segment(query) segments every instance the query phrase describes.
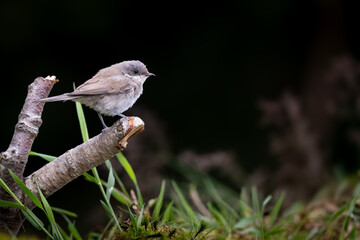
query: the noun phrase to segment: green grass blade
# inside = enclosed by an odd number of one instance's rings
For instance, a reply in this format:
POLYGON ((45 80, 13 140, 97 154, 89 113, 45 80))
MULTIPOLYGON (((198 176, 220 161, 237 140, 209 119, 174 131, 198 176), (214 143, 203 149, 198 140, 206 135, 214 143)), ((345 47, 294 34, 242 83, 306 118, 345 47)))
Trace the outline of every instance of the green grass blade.
POLYGON ((315 229, 312 229, 306 237, 305 240, 309 240, 314 239, 314 236, 319 233, 320 230, 317 228, 313 228, 315 229))
POLYGON ((137 229, 137 223, 136 218, 132 212, 129 206, 128 207, 128 211, 131 222, 131 224, 137 231, 138 227, 137 229))
POLYGON ((215 218, 217 222, 221 225, 228 228, 229 224, 225 217, 216 209, 215 210, 214 206, 210 203, 207 204, 209 210, 214 218, 215 218))
POLYGON ((105 202, 101 200, 100 199, 101 204, 107 213, 111 216, 112 214, 111 210, 109 208, 105 202))
POLYGON ((241 215, 243 217, 250 217, 252 215, 251 212, 252 210, 250 206, 242 200, 240 198, 239 203, 241 215))
MULTIPOLYGON (((37 229, 40 230, 45 230, 45 232, 47 232, 42 221, 29 209, 27 207, 24 211, 23 209, 22 212, 27 220, 37 229)), ((49 235, 51 236, 50 233, 49 235)))
POLYGON ((262 213, 260 207, 259 199, 258 194, 256 187, 252 187, 251 191, 252 197, 253 208, 255 211, 255 213, 258 218, 260 226, 259 225, 260 231, 260 235, 261 239, 264 239, 264 223, 262 213))
POLYGON ((168 223, 172 217, 173 209, 173 202, 169 202, 171 203, 167 203, 169 204, 167 205, 163 214, 162 220, 162 224, 164 225, 168 223))
POLYGON ((259 200, 257 191, 255 187, 252 187, 251 192, 252 196, 252 200, 253 208, 255 211, 255 213, 257 216, 261 216, 260 206, 259 204, 259 200))
POLYGON ((246 233, 251 234, 256 236, 256 238, 257 239, 258 239, 257 237, 260 237, 261 235, 260 231, 258 229, 254 228, 250 227, 252 228, 247 228, 243 230, 240 232, 241 234, 246 233))
POLYGON ((277 226, 275 227, 269 228, 265 235, 265 239, 271 239, 271 237, 279 237, 280 235, 284 235, 286 230, 285 229, 283 225, 279 226, 277 226))
POLYGON ((249 205, 249 195, 247 190, 244 186, 241 190, 239 202, 241 216, 244 217, 250 217, 252 214, 252 210, 250 206, 249 205))
POLYGON ((81 174, 85 177, 85 180, 95 183, 97 183, 97 182, 96 178, 92 176, 93 175, 86 173, 81 174))
POLYGON ((107 180, 106 195, 106 196, 109 201, 112 194, 114 187, 115 183, 115 179, 113 173, 113 169, 109 160, 107 160, 106 163, 107 164, 109 168, 108 181, 107 180))
POLYGON ((1 178, 0 179, 0 184, 11 196, 12 197, 14 198, 17 203, 18 201, 18 204, 22 205, 23 207, 23 205, 13 192, 11 190, 1 178))
POLYGON ((82 240, 82 238, 80 234, 76 228, 74 222, 70 222, 72 223, 68 223, 68 228, 72 236, 75 236, 73 237, 77 240, 82 240))
POLYGON ((48 202, 45 197, 42 193, 39 186, 38 187, 38 182, 37 185, 40 197, 41 197, 41 200, 44 206, 43 210, 46 214, 49 219, 50 223, 55 223, 55 219, 53 213, 53 212, 48 202))
POLYGON ((54 238, 45 228, 43 223, 30 209, 26 208, 25 210, 22 210, 22 212, 25 217, 33 226, 39 230, 41 230, 46 233, 46 234, 50 239, 54 239, 54 238))
POLYGON ((166 181, 164 180, 163 180, 161 185, 161 189, 154 208, 152 216, 154 220, 159 219, 160 212, 163 202, 164 194, 166 185, 166 181))
POLYGON ((350 232, 349 230, 349 232, 345 238, 344 240, 352 239, 356 239, 356 232, 357 228, 355 227, 354 226, 350 232))
POLYGON ((138 185, 137 184, 135 185, 137 196, 138 204, 139 206, 143 206, 144 204, 143 198, 141 192, 141 191, 138 185))
POLYGON ((11 176, 17 184, 22 190, 30 199, 33 203, 41 209, 44 210, 42 205, 40 201, 35 195, 35 194, 31 192, 21 180, 9 169, 9 172, 11 176))
POLYGON ((270 214, 270 219, 268 225, 268 226, 272 226, 273 224, 276 220, 281 207, 284 200, 285 194, 284 192, 283 192, 273 208, 270 214))
POLYGON ((106 196, 106 194, 102 185, 102 181, 99 176, 97 171, 96 167, 92 169, 93 174, 95 179, 96 179, 96 182, 95 182, 98 186, 106 202, 106 203, 101 200, 100 200, 102 205, 107 212, 108 212, 111 217, 115 222, 115 224, 119 231, 122 232, 121 226, 117 220, 116 216, 109 201, 106 196))
POLYGON ((131 166, 125 157, 120 151, 116 156, 121 165, 122 165, 129 176, 134 183, 136 185, 137 185, 137 181, 136 176, 131 166))
POLYGON ((41 230, 44 225, 41 220, 37 218, 35 214, 34 214, 30 211, 26 211, 29 209, 27 209, 23 211, 22 212, 25 217, 30 223, 30 224, 36 228, 36 229, 41 230))
MULTIPOLYGON (((319 236, 318 237, 317 239, 320 239, 325 232, 332 223, 338 218, 344 214, 345 214, 345 210, 346 212, 348 208, 348 204, 345 204, 336 212, 332 214, 331 215, 328 219, 323 227, 319 229, 320 230, 315 233, 319 236)), ((345 215, 345 219, 343 223, 345 223, 347 215, 346 217, 345 215)))
POLYGON ((183 209, 179 209, 175 207, 174 208, 173 206, 172 211, 176 217, 177 219, 181 219, 181 221, 186 223, 186 225, 191 225, 191 227, 194 227, 194 223, 193 225, 191 218, 188 215, 183 209))
POLYGON ((187 214, 191 222, 190 222, 193 226, 197 227, 198 223, 198 220, 194 212, 189 204, 186 200, 183 194, 177 184, 173 181, 172 182, 173 188, 174 188, 180 200, 180 202, 183 208, 187 214))
POLYGON ((250 225, 254 223, 257 217, 257 216, 254 215, 249 217, 243 218, 239 221, 232 227, 235 229, 243 229, 250 225))
POLYGON ((36 156, 42 158, 47 161, 50 162, 56 159, 57 157, 45 154, 34 152, 32 151, 28 154, 31 156, 36 156))
POLYGON ((60 227, 62 226, 58 226, 60 232, 62 237, 63 237, 64 240, 73 240, 73 236, 70 234, 69 236, 68 234, 65 230, 60 227))
MULTIPOLYGON (((79 122, 81 132, 83 141, 85 142, 89 140, 89 136, 87 128, 87 126, 83 110, 81 103, 77 102, 75 102, 76 106, 76 109, 79 122)), ((74 87, 75 89, 75 86, 74 87)))
MULTIPOLYGON (((71 237, 69 236, 68 235, 64 229, 62 229, 58 224, 59 233, 61 238, 64 240, 73 240, 69 238, 71 237)), ((55 239, 59 239, 59 237, 57 234, 55 238, 55 239)))
POLYGON ((0 200, 0 207, 13 207, 23 210, 25 210, 26 207, 24 205, 20 205, 20 204, 8 201, 2 200, 0 200))
POLYGON ((144 213, 145 206, 143 205, 140 213, 138 217, 136 225, 137 225, 137 228, 140 228, 142 220, 144 213))
POLYGON ((116 226, 121 233, 122 231, 122 229, 119 223, 118 218, 117 218, 113 209, 109 201, 110 200, 105 199, 106 203, 101 200, 100 201, 103 207, 107 212, 112 220, 114 221, 116 226))
POLYGON ((225 201, 222 199, 217 189, 209 178, 205 179, 204 183, 207 189, 215 201, 222 214, 228 218, 232 217, 228 214, 230 213, 234 219, 238 219, 240 217, 236 211, 225 201))
POLYGON ((76 213, 70 211, 55 207, 51 207, 53 211, 65 216, 65 215, 76 218, 77 217, 78 217, 76 213))
POLYGON ((92 168, 91 170, 94 177, 95 182, 100 188, 101 186, 100 190, 102 187, 102 182, 100 178, 97 170, 96 167, 92 168))
POLYGON ((199 228, 196 233, 193 237, 193 239, 197 239, 195 238, 208 227, 207 223, 205 221, 201 221, 200 224, 199 228))
POLYGON ((357 199, 356 197, 352 199, 349 205, 347 212, 347 214, 344 221, 343 222, 342 227, 340 233, 340 240, 344 239, 345 232, 348 228, 350 220, 350 216, 354 214, 353 213, 357 199))
POLYGON ((346 227, 347 229, 349 224, 350 218, 348 214, 345 218, 345 220, 343 222, 340 234, 340 240, 342 240, 346 229, 346 227))
POLYGON ((52 210, 48 202, 42 192, 40 188, 36 179, 35 178, 36 183, 39 193, 44 209, 43 209, 50 223, 52 228, 53 234, 55 237, 55 239, 63 239, 57 224, 52 210))
POLYGON ((272 197, 270 194, 269 196, 268 196, 263 200, 261 213, 263 214, 265 210, 267 204, 271 201, 272 197))
POLYGON ((72 236, 74 236, 76 240, 82 240, 82 238, 75 226, 75 222, 70 221, 70 220, 66 215, 62 214, 63 218, 65 219, 68 224, 68 229, 70 232, 72 236))
POLYGON ((116 200, 125 205, 127 205, 131 204, 131 200, 130 199, 126 197, 126 195, 116 188, 114 188, 112 192, 112 195, 116 200))
POLYGON ((62 234, 61 235, 61 231, 58 225, 54 225, 56 226, 51 226, 52 228, 52 233, 54 237, 55 240, 64 240, 64 238, 62 234))
POLYGON ((129 199, 131 198, 130 195, 126 189, 123 183, 120 178, 116 172, 115 170, 113 173, 115 177, 116 181, 119 185, 123 194, 129 199))
POLYGON ((88 240, 98 240, 103 239, 102 236, 103 235, 99 233, 91 232, 88 236, 88 240))

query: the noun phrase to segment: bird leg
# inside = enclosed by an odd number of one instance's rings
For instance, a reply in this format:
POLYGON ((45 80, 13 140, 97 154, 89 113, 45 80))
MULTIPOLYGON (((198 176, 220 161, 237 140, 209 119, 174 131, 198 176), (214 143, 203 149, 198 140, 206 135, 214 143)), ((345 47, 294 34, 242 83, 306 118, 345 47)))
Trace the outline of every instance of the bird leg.
POLYGON ((101 114, 99 112, 98 115, 102 124, 104 129, 107 128, 108 128, 105 123, 101 114))
POLYGON ((119 113, 118 115, 122 118, 127 118, 127 116, 123 115, 125 114, 119 113))

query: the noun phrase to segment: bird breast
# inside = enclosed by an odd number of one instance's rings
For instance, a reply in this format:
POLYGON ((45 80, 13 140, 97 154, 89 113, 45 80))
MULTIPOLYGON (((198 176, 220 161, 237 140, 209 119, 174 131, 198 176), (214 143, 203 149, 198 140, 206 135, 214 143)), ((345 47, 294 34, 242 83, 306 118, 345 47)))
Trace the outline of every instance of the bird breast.
POLYGON ((78 100, 85 105, 104 115, 109 116, 114 116, 119 115, 127 110, 133 106, 133 105, 142 93, 142 86, 138 87, 137 86, 132 89, 124 93, 105 94, 94 96, 88 96, 78 100))

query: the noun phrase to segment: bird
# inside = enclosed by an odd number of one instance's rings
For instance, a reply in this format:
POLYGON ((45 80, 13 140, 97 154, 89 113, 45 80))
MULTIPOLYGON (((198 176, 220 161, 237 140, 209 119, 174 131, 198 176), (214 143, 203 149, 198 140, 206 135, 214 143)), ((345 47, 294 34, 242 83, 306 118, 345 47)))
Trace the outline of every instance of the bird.
POLYGON ((48 102, 65 101, 69 100, 78 102, 95 110, 98 114, 101 122, 104 128, 108 128, 107 127, 101 115, 110 116, 119 116, 122 118, 127 117, 122 113, 131 108, 143 92, 143 85, 146 79, 151 76, 155 76, 155 74, 149 72, 146 67, 141 61, 135 60, 131 60, 129 61, 124 61, 99 70, 92 78, 88 80, 71 92, 38 100, 40 102, 48 102))

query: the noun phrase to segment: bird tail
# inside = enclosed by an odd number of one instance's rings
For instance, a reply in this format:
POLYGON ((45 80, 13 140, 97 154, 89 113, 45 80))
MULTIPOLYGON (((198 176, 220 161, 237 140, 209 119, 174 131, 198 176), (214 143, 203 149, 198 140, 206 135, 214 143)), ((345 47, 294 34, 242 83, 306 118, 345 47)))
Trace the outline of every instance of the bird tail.
POLYGON ((61 95, 45 98, 38 100, 40 102, 49 102, 64 101, 71 100, 79 97, 77 96, 72 96, 67 93, 61 95))

